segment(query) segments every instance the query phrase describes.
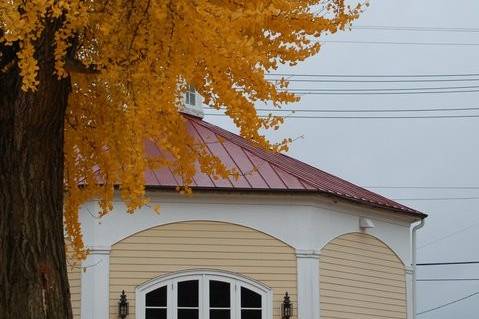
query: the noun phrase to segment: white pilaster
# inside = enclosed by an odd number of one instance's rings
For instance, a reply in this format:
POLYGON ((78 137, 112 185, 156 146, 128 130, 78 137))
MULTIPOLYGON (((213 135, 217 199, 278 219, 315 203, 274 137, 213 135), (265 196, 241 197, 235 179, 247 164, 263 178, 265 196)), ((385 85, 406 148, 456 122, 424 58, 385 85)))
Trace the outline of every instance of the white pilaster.
POLYGON ((410 319, 414 319, 415 317, 413 311, 414 311, 413 307, 414 297, 413 293, 414 275, 414 269, 411 267, 406 267, 405 275, 406 277, 406 284, 407 304, 407 318, 410 319))
POLYGON ((89 247, 90 253, 87 258, 82 264, 83 269, 81 279, 81 319, 109 319, 109 258, 111 247, 107 246, 92 246, 94 247, 89 247))
POLYGON ((320 319, 319 288, 319 252, 312 250, 296 250, 297 262, 297 274, 298 278, 297 282, 298 288, 298 298, 297 315, 298 319, 320 319))

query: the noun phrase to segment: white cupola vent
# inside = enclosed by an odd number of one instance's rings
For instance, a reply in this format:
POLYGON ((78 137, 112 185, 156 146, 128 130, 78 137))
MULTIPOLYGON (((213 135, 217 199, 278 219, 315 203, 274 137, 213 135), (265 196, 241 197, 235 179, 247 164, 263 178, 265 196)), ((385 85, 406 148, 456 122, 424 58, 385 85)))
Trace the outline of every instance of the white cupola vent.
POLYGON ((180 112, 191 115, 196 117, 203 118, 204 116, 202 99, 200 95, 196 91, 192 85, 188 85, 187 91, 185 92, 182 103, 180 107, 180 112))

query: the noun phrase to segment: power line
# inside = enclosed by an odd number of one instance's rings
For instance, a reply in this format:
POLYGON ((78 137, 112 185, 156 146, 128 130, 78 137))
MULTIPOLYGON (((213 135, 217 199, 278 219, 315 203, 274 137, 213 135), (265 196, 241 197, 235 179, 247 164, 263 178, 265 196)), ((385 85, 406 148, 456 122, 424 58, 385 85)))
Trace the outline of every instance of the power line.
POLYGON ((357 26, 352 26, 352 29, 365 30, 380 30, 403 31, 410 31, 433 32, 472 32, 474 33, 479 32, 479 28, 455 27, 432 27, 410 26, 385 26, 363 25, 357 26))
MULTIPOLYGON (((312 116, 290 115, 281 116, 282 118, 303 119, 450 119, 454 118, 459 119, 475 118, 479 118, 479 115, 438 115, 416 116, 312 116)), ((205 113, 205 115, 210 116, 229 116, 222 113, 205 113)), ((261 115, 257 117, 263 118, 267 118, 267 116, 261 116, 261 115)))
POLYGON ((458 189, 462 190, 473 189, 479 189, 479 186, 361 186, 365 188, 378 189, 426 189, 441 190, 458 189))
POLYGON ((458 234, 462 233, 467 230, 476 226, 479 224, 479 221, 469 225, 468 226, 455 231, 448 234, 435 240, 429 242, 418 247, 417 248, 418 250, 426 247, 436 243, 438 242, 454 236, 458 234))
POLYGON ((392 74, 388 75, 384 74, 311 74, 289 73, 269 73, 268 75, 292 77, 331 77, 338 78, 336 77, 357 78, 421 78, 428 77, 426 78, 443 77, 474 77, 479 76, 479 73, 450 74, 392 74))
POLYGON ((322 43, 346 44, 360 44, 383 45, 405 45, 428 46, 479 46, 479 43, 472 43, 450 42, 403 42, 381 41, 358 41, 338 40, 323 40, 322 43))
POLYGON ((393 200, 413 201, 426 201, 437 200, 441 201, 454 200, 478 200, 479 198, 479 197, 441 197, 437 198, 438 197, 434 198, 397 198, 393 200))
POLYGON ((448 306, 459 302, 470 298, 479 294, 479 292, 476 292, 474 293, 464 297, 447 303, 430 309, 418 313, 415 315, 420 315, 437 310, 448 306))
POLYGON ((442 282, 461 281, 479 281, 479 278, 430 278, 426 279, 418 279, 415 281, 422 282, 442 282))
POLYGON ((440 262, 422 263, 417 263, 416 266, 436 266, 453 265, 462 265, 475 264, 479 264, 479 261, 460 261, 458 262, 440 262))
POLYGON ((402 88, 353 88, 341 89, 327 88, 323 89, 315 88, 299 88, 283 89, 287 92, 290 91, 294 91, 321 92, 331 91, 332 92, 344 92, 348 91, 355 92, 369 91, 373 92, 382 91, 411 91, 444 90, 467 89, 475 89, 479 88, 476 84, 472 86, 457 86, 435 87, 424 87, 402 88))
POLYGON ((294 93, 298 93, 298 95, 387 95, 410 94, 433 94, 466 93, 474 93, 479 92, 479 90, 471 90, 437 91, 421 91, 399 92, 325 92, 309 91, 305 91, 295 92, 293 89, 288 92, 294 93))
MULTIPOLYGON (((470 82, 479 81, 479 78, 466 79, 468 78, 460 79, 455 78, 451 79, 429 79, 407 80, 331 80, 325 79, 321 80, 307 79, 287 79, 288 82, 299 83, 417 83, 440 82, 470 82)), ((266 79, 271 82, 275 81, 279 81, 282 79, 280 78, 277 79, 270 78, 266 79)))
MULTIPOLYGON (((313 109, 274 109, 256 108, 256 111, 267 112, 278 112, 309 113, 336 113, 334 112, 343 113, 365 113, 396 112, 439 112, 462 111, 479 110, 479 107, 466 107, 464 108, 446 108, 410 109, 396 109, 392 108, 388 109, 374 109, 376 110, 368 109, 313 109)), ((208 109, 214 109, 212 108, 205 108, 208 109)))

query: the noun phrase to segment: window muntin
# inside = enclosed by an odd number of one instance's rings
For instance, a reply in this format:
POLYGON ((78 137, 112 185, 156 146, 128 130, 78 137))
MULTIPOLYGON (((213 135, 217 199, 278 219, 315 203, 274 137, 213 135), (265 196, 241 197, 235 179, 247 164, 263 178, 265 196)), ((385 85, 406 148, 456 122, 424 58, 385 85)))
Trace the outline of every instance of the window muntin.
POLYGON ((137 289, 137 310, 144 308, 145 310, 136 312, 136 319, 272 319, 271 289, 261 286, 257 283, 240 277, 227 273, 223 276, 215 273, 192 275, 180 274, 176 276, 172 275, 162 280, 155 281, 137 289), (167 297, 162 296, 166 290, 167 297), (155 291, 161 288, 161 292, 155 291), (164 306, 166 300, 167 307, 164 306))
POLYGON ((185 102, 187 105, 191 105, 195 106, 196 104, 196 92, 195 88, 191 85, 188 85, 187 90, 185 93, 185 102))

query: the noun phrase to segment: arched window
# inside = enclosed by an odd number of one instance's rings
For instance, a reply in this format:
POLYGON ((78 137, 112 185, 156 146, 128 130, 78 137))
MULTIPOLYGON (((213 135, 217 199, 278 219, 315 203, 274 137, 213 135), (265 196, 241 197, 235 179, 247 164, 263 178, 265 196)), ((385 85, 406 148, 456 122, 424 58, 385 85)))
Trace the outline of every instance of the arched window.
POLYGON ((211 271, 189 271, 175 274, 153 280, 136 289, 136 319, 268 319, 272 318, 272 306, 271 289, 259 283, 231 273, 211 271))

